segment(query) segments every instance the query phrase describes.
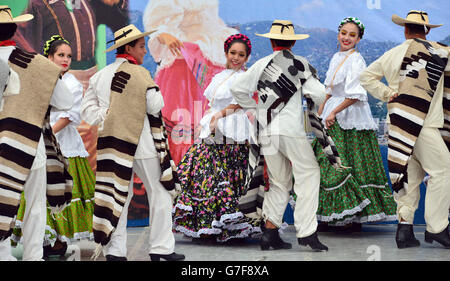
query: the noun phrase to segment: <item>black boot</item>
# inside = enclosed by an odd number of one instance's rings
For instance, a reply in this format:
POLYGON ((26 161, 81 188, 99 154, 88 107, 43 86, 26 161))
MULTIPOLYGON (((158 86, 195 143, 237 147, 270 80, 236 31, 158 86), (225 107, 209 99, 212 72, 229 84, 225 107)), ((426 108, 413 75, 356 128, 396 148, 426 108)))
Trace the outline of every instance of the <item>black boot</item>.
POLYGON ((413 230, 413 225, 409 224, 398 224, 397 229, 396 236, 395 241, 396 239, 397 247, 400 249, 412 247, 419 247, 420 245, 420 241, 415 238, 413 230))
POLYGON ((265 229, 260 241, 261 250, 269 250, 270 246, 276 250, 281 249, 291 249, 292 245, 283 241, 282 240, 279 235, 278 229, 265 229))
POLYGON ((151 259, 151 261, 160 261, 160 259, 163 259, 167 261, 181 261, 185 259, 185 256, 182 254, 178 254, 174 252, 173 253, 165 255, 161 254, 149 254, 151 259))
POLYGON ((317 233, 317 231, 312 234, 312 235, 302 238, 298 238, 298 241, 299 245, 305 246, 309 245, 314 251, 328 251, 328 247, 321 243, 318 238, 317 233))
POLYGON ((51 256, 64 256, 67 250, 67 243, 59 240, 56 240, 56 241, 53 246, 48 245, 43 247, 43 254, 45 258, 47 258, 51 256))
POLYGON ((112 255, 106 255, 105 257, 107 262, 108 261, 127 261, 127 258, 125 257, 116 256, 112 255))
POLYGON ((431 243, 434 241, 438 242, 439 243, 445 247, 450 249, 450 239, 449 230, 447 226, 443 231, 437 234, 434 234, 427 231, 425 231, 425 242, 430 243, 431 243))

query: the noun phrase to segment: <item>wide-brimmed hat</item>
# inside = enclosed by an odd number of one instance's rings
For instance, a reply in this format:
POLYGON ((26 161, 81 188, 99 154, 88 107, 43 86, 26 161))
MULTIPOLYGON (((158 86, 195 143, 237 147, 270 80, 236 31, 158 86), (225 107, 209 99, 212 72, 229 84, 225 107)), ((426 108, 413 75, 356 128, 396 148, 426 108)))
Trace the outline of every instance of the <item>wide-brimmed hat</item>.
POLYGON ((255 35, 268 38, 280 40, 302 40, 307 38, 310 36, 307 34, 295 34, 294 26, 291 21, 287 20, 274 20, 270 29, 269 33, 261 34, 255 34, 255 35))
POLYGON ((157 30, 154 30, 142 33, 138 28, 132 24, 129 25, 118 30, 114 33, 114 40, 108 42, 108 43, 112 42, 116 42, 112 46, 108 48, 105 52, 108 52, 118 48, 128 43, 138 39, 146 36, 156 31, 157 30))
POLYGON ((428 27, 429 28, 434 28, 442 26, 442 24, 430 24, 429 22, 429 18, 427 13, 423 11, 411 10, 412 11, 408 12, 407 16, 405 19, 400 17, 399 16, 394 14, 392 17, 392 21, 397 24, 401 26, 403 26, 406 24, 410 24, 423 25, 428 27))
POLYGON ((6 5, 0 5, 0 24, 15 23, 21 23, 26 22, 31 20, 35 17, 34 16, 30 14, 25 14, 15 17, 12 16, 11 9, 6 5))

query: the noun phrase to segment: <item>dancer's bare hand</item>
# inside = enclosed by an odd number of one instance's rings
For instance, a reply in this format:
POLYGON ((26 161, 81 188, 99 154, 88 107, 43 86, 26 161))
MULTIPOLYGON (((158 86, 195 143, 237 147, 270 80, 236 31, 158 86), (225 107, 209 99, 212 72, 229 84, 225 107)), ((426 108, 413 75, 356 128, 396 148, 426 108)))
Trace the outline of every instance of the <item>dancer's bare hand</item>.
POLYGON ((214 131, 217 126, 219 118, 220 119, 215 113, 211 119, 209 126, 210 132, 214 132, 214 131))
POLYGON ((325 122, 326 128, 330 128, 335 122, 336 116, 334 112, 331 112, 325 120, 325 122))
POLYGON ((173 55, 177 56, 181 54, 181 48, 183 45, 183 43, 178 39, 174 36, 168 33, 161 33, 158 37, 158 39, 160 43, 165 45, 169 48, 173 55))
POLYGON ((396 98, 397 98, 399 94, 397 93, 396 93, 389 98, 389 102, 391 102, 396 98))

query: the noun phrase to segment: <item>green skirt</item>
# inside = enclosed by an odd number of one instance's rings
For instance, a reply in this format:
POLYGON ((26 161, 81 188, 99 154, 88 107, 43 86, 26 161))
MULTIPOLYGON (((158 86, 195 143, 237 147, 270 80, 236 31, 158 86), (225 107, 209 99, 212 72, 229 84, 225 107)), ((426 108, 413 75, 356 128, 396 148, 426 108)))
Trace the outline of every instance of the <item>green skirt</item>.
POLYGON ((338 226, 356 223, 383 221, 396 221, 396 206, 383 164, 377 138, 376 131, 370 130, 342 130, 337 121, 327 131, 334 141, 340 156, 343 165, 351 168, 338 170, 332 167, 322 151, 322 147, 316 138, 312 144, 316 157, 320 166, 321 178, 317 217, 319 221, 338 226))
MULTIPOLYGON (((73 178, 72 202, 59 214, 54 216, 50 215, 50 209, 47 208, 47 222, 43 247, 49 245, 53 245, 57 239, 61 241, 69 243, 83 239, 93 239, 92 222, 94 207, 95 176, 90 166, 87 158, 79 157, 68 158, 69 164, 69 172, 73 178)), ((19 243, 22 235, 21 228, 26 206, 24 195, 22 192, 20 207, 18 211, 15 228, 11 237, 13 245, 19 243)))

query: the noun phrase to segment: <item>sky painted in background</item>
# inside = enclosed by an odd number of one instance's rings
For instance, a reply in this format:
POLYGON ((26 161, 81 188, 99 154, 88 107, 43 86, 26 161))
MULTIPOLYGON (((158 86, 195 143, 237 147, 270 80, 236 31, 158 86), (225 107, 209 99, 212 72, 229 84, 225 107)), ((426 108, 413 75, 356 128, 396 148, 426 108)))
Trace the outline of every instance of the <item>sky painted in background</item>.
MULTIPOLYGON (((430 17, 430 22, 434 24, 444 24, 444 26, 432 30, 427 39, 441 41, 450 34, 450 0, 219 0, 219 15, 227 23, 238 23, 242 24, 255 21, 282 19, 288 19, 301 26, 309 28, 324 28, 335 30, 342 19, 348 16, 357 16, 366 26, 365 38, 376 41, 389 41, 400 42, 404 41, 403 28, 391 22, 391 15, 396 14, 404 18, 409 10, 426 10, 430 17)), ((130 9, 144 11, 148 1, 138 0, 130 0, 130 9)))

